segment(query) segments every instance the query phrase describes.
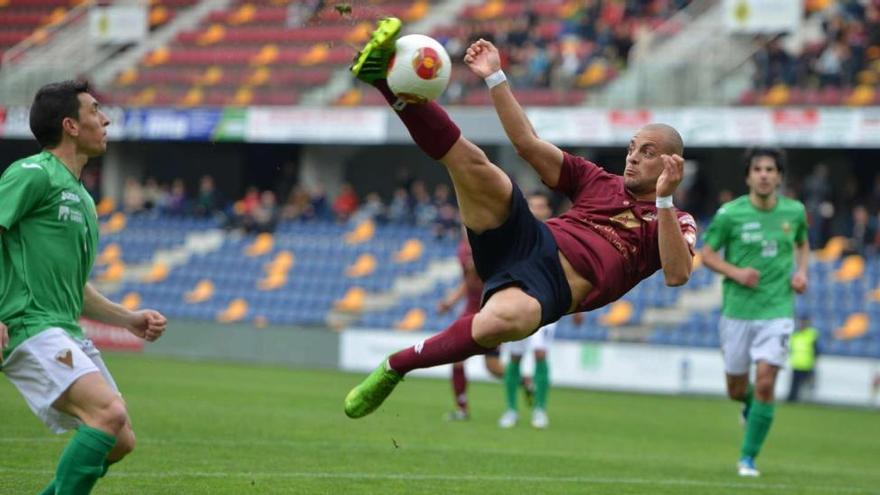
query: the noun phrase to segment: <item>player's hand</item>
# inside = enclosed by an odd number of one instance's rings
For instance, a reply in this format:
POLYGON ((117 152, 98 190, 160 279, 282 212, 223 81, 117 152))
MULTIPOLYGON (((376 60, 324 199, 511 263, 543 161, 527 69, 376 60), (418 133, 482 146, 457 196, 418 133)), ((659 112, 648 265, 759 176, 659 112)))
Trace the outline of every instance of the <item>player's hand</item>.
POLYGON ((452 304, 445 300, 441 300, 437 305, 436 310, 438 314, 444 314, 449 311, 452 307, 452 304))
POLYGON ((163 315, 154 310, 141 310, 135 312, 132 321, 128 327, 133 334, 146 340, 151 343, 161 337, 165 330, 167 321, 163 315))
POLYGON ((579 312, 572 314, 573 323, 574 322, 576 326, 580 326, 582 325, 584 321, 584 314, 579 312))
POLYGON ((792 277, 791 282, 791 286, 794 291, 798 294, 802 294, 806 292, 808 284, 808 279, 806 274, 801 272, 796 272, 792 277))
POLYGON ((483 39, 479 39, 468 47, 465 54, 464 61, 473 73, 482 78, 484 78, 501 69, 501 63, 498 49, 491 43, 483 39))
POLYGON ((760 272, 750 266, 745 268, 741 268, 737 270, 732 278, 739 284, 749 288, 756 288, 760 280, 760 272))
POLYGON ((660 156, 664 164, 664 168, 656 183, 656 196, 671 196, 683 179, 683 171, 684 159, 680 156, 676 154, 669 155, 665 154, 660 156))

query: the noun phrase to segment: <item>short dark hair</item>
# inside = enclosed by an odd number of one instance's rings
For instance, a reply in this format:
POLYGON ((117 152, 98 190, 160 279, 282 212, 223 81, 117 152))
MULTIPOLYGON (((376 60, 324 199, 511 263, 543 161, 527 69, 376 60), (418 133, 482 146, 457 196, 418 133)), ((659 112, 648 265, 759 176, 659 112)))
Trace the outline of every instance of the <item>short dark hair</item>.
POLYGON ((768 157, 772 158, 780 174, 784 174, 786 158, 786 154, 783 149, 774 147, 753 147, 746 150, 744 157, 745 168, 744 169, 745 176, 748 176, 753 160, 759 157, 768 157))
POLYGON ((29 122, 31 131, 42 148, 50 148, 56 146, 61 142, 62 134, 62 123, 65 118, 79 119, 80 102, 78 97, 79 93, 88 93, 90 89, 88 81, 80 80, 68 80, 46 84, 37 91, 30 109, 29 122))

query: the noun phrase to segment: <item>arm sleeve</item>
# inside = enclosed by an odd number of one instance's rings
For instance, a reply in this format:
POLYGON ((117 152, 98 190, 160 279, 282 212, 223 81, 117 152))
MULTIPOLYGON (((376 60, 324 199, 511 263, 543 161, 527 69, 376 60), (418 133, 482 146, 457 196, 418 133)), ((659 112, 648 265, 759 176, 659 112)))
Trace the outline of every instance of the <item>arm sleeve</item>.
POLYGON ((560 172, 559 180, 553 190, 565 195, 570 199, 574 200, 586 187, 605 171, 595 164, 581 157, 563 152, 563 160, 560 172))
POLYGON ((727 244, 730 232, 730 223, 724 207, 721 207, 718 211, 703 235, 703 239, 704 243, 709 245, 714 251, 717 251, 727 244))
POLYGON ((49 188, 49 178, 47 172, 40 166, 33 164, 14 164, 0 179, 0 225, 6 229, 10 229, 39 204, 45 196, 49 188), (26 168, 21 165, 32 165, 26 168))

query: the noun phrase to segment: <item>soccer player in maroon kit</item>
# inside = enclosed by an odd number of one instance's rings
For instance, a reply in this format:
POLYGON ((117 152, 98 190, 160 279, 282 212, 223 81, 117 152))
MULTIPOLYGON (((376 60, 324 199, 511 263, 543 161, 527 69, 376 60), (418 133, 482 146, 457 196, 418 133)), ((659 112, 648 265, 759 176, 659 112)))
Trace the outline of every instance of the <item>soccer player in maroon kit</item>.
MULTIPOLYGON (((454 290, 438 303, 437 310, 442 314, 447 312, 462 299, 465 299, 465 306, 461 313, 460 318, 474 315, 479 311, 483 292, 483 282, 477 273, 468 241, 464 237, 458 246, 457 253, 458 259, 462 269, 462 281, 454 290)), ((451 378, 456 408, 446 418, 455 421, 465 420, 469 419, 469 413, 467 395, 467 378, 463 361, 452 363, 452 373, 451 378)), ((500 360, 499 347, 486 351, 485 358, 486 368, 494 377, 499 378, 503 376, 504 370, 500 360)))
POLYGON ((482 39, 470 46, 464 59, 472 71, 485 79, 501 123, 518 154, 536 170, 544 183, 572 200, 571 210, 543 224, 531 214, 521 190, 476 146, 467 140, 437 103, 407 104, 392 94, 385 79, 401 24, 397 18, 382 19, 351 68, 353 75, 379 89, 405 125, 417 145, 428 155, 444 164, 452 178, 478 273, 484 281, 483 305, 476 315, 462 317, 440 333, 416 345, 393 354, 345 397, 345 413, 352 418, 362 417, 376 410, 409 371, 458 361, 485 352, 506 341, 519 340, 568 313, 595 310, 621 297, 639 282, 662 268, 667 286, 684 285, 691 275, 696 229, 692 216, 673 207, 672 196, 683 177, 683 143, 677 131, 664 124, 649 124, 638 131, 629 144, 624 176, 613 175, 583 158, 572 156, 538 137, 512 92, 501 69, 497 48, 482 39))

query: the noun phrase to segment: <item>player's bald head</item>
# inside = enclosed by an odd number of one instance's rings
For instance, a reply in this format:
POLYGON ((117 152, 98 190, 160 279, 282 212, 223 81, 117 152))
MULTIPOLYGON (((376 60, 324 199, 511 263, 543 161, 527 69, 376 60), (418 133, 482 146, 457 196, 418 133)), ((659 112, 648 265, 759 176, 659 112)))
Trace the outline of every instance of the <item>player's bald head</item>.
POLYGON ((683 156, 684 145, 681 136, 677 130, 671 126, 661 123, 652 123, 644 126, 640 131, 648 131, 660 133, 662 135, 665 144, 664 151, 669 154, 676 154, 680 156, 683 156))

